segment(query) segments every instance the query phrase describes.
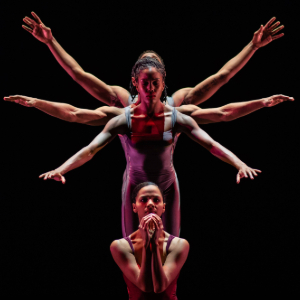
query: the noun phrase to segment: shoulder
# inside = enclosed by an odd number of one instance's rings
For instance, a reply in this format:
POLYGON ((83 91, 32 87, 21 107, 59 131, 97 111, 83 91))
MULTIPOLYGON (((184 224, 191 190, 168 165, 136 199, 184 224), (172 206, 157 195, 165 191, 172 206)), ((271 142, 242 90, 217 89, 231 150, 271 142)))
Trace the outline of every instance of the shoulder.
POLYGON ((189 244, 187 240, 181 238, 175 237, 174 238, 171 243, 169 248, 169 252, 184 252, 189 251, 189 244))
MULTIPOLYGON (((118 86, 111 86, 112 91, 117 95, 117 97, 121 102, 122 106, 124 107, 128 106, 128 100, 130 96, 130 94, 127 90, 122 87, 118 86)), ((116 103, 111 104, 114 106, 120 106, 116 103)))
POLYGON ((110 248, 111 253, 113 254, 124 253, 122 254, 128 253, 132 253, 131 247, 130 246, 126 239, 122 238, 122 239, 115 240, 111 243, 110 248))
POLYGON ((172 96, 172 97, 174 101, 175 106, 180 106, 184 100, 187 95, 192 89, 191 87, 186 87, 188 88, 183 88, 175 92, 172 96))

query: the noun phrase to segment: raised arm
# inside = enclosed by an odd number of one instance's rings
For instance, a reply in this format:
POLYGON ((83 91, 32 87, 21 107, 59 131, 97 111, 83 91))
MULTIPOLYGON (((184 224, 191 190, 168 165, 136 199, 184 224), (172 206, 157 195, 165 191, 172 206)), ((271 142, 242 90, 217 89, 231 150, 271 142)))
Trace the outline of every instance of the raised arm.
POLYGON ((118 86, 112 86, 108 85, 93 75, 84 71, 80 65, 63 49, 53 36, 50 28, 45 26, 37 15, 33 11, 32 13, 33 19, 26 17, 22 20, 29 26, 22 25, 22 27, 34 36, 38 40, 46 44, 58 62, 70 76, 88 92, 97 99, 110 106, 127 106, 128 104, 129 92, 123 88, 118 86))
POLYGON ((44 180, 51 179, 58 181, 62 181, 63 185, 66 181, 63 175, 72 170, 79 167, 87 162, 93 158, 96 153, 100 150, 108 143, 118 134, 125 133, 127 129, 125 115, 123 114, 116 117, 109 121, 101 133, 87 146, 82 149, 69 159, 63 164, 55 170, 45 173, 39 176, 40 178, 44 178, 44 180))
POLYGON ((69 122, 73 122, 95 126, 106 125, 109 120, 116 116, 122 114, 124 109, 113 107, 103 106, 95 110, 81 109, 65 103, 61 103, 48 101, 30 97, 18 95, 13 96, 5 97, 4 98, 5 101, 17 103, 26 107, 33 107, 38 109, 50 115, 65 121, 69 122))
POLYGON ((294 101, 294 98, 282 95, 275 95, 273 96, 256 100, 235 103, 231 103, 218 108, 202 109, 197 106, 193 105, 183 105, 179 107, 176 107, 176 110, 180 112, 193 118, 198 124, 202 124, 231 121, 249 114, 255 111, 265 107, 271 107, 283 102, 288 101, 294 101))
POLYGON ((270 43, 270 42, 283 36, 283 33, 275 35, 285 26, 279 26, 280 22, 273 23, 276 19, 274 16, 265 26, 261 25, 260 29, 255 32, 252 40, 240 53, 230 60, 215 74, 209 77, 194 87, 192 88, 186 88, 179 90, 172 95, 176 106, 180 106, 182 104, 192 104, 197 105, 205 101, 218 91, 218 89, 230 80, 239 70, 243 68, 256 51, 258 49, 270 43))
POLYGON ((261 174, 261 170, 253 169, 249 167, 244 163, 235 155, 230 151, 217 142, 212 139, 206 132, 199 128, 199 127, 193 119, 180 113, 177 113, 177 117, 178 131, 184 132, 192 139, 201 145, 208 150, 215 156, 221 160, 235 167, 238 171, 236 179, 237 183, 239 183, 242 177, 248 178, 248 175, 251 179, 255 178, 252 176, 257 176, 257 172, 261 174))

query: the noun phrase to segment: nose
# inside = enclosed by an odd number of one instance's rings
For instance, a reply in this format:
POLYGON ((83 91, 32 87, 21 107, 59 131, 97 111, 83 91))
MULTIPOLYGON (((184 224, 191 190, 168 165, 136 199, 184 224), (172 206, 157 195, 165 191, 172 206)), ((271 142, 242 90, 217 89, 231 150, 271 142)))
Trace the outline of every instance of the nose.
POLYGON ((149 82, 148 86, 147 87, 149 92, 154 92, 154 87, 153 83, 149 82))
POLYGON ((153 203, 152 199, 149 199, 147 204, 147 208, 153 208, 154 206, 154 201, 153 203))

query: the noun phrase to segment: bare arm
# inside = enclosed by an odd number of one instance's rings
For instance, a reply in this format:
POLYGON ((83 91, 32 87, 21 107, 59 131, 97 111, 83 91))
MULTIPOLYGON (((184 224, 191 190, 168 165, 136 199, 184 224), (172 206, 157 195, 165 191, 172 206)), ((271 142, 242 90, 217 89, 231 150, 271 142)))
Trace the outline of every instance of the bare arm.
POLYGON ((276 95, 269 97, 256 100, 234 103, 231 103, 218 108, 202 109, 197 106, 193 105, 183 105, 179 107, 176 107, 177 111, 178 111, 193 118, 198 124, 203 124, 219 122, 226 121, 231 121, 249 114, 262 108, 274 106, 285 101, 294 101, 294 98, 282 95, 276 95))
POLYGON ((70 122, 74 122, 94 126, 105 125, 109 120, 118 115, 122 114, 124 109, 113 107, 104 106, 94 110, 85 109, 81 109, 65 103, 61 103, 48 101, 30 97, 18 95, 13 96, 5 97, 4 98, 5 101, 17 103, 24 106, 29 107, 34 107, 50 115, 65 121, 70 122))
POLYGON ((109 121, 101 133, 87 146, 83 148, 73 156, 66 161, 66 162, 56 169, 52 171, 43 174, 38 177, 45 179, 43 180, 52 179, 65 183, 65 179, 63 175, 72 170, 79 167, 87 162, 92 159, 95 154, 114 138, 117 134, 121 134, 127 132, 126 123, 125 114, 118 116, 109 121))
POLYGON ((23 25, 22 27, 29 32, 36 38, 47 45, 55 58, 68 74, 88 92, 97 99, 110 106, 115 106, 119 104, 126 106, 128 105, 129 92, 123 88, 118 86, 112 86, 108 85, 93 75, 84 71, 80 65, 76 61, 76 60, 67 53, 56 40, 53 36, 50 28, 45 26, 37 15, 32 11, 33 19, 26 17, 22 20, 30 27, 23 25))
POLYGON ((217 142, 212 139, 206 132, 199 128, 199 127, 196 123, 191 117, 187 116, 177 113, 177 124, 179 125, 178 130, 184 132, 192 139, 201 145, 208 150, 215 156, 221 160, 233 166, 238 170, 237 179, 237 183, 239 183, 242 177, 248 178, 248 174, 251 179, 254 179, 253 175, 257 177, 257 172, 262 172, 259 170, 250 168, 244 163, 235 155, 230 151, 217 142))
POLYGON ((215 74, 209 77, 197 85, 193 88, 185 88, 178 91, 173 94, 173 98, 176 106, 178 106, 182 103, 187 104, 192 104, 197 105, 205 101, 218 91, 218 89, 230 80, 237 72, 243 68, 256 51, 258 49, 266 45, 272 41, 281 37, 285 34, 282 33, 277 35, 274 35, 285 26, 279 26, 280 22, 276 22, 276 23, 272 25, 276 18, 272 18, 265 26, 261 26, 259 30, 255 32, 252 40, 240 53, 230 60, 215 74))

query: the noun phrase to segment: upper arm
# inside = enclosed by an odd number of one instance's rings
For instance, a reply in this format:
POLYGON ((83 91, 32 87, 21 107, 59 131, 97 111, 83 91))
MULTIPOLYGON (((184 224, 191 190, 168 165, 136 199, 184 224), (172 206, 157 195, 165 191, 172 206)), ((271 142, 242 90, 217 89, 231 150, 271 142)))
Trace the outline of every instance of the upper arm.
POLYGON ((213 75, 209 77, 192 88, 185 88, 178 91, 174 93, 173 98, 175 103, 175 106, 179 106, 181 103, 186 104, 192 104, 197 105, 203 102, 208 99, 222 86, 228 81, 228 75, 225 70, 221 70, 213 75))
POLYGON ((109 122, 108 121, 115 117, 124 113, 124 109, 119 108, 115 107, 103 106, 93 111, 93 115, 91 115, 91 118, 87 119, 84 123, 88 125, 95 126, 105 125, 109 122))
POLYGON ((113 241, 110 247, 110 250, 114 260, 117 264, 121 270, 128 279, 135 284, 136 283, 139 276, 139 268, 136 262, 136 260, 126 240, 122 239, 121 240, 117 240, 113 241))
POLYGON ((173 240, 169 249, 170 251, 168 255, 167 256, 165 263, 163 267, 165 274, 168 279, 170 284, 173 281, 179 273, 187 258, 189 251, 189 244, 185 239, 177 238, 173 240))
POLYGON ((124 114, 117 116, 110 120, 106 125, 100 134, 90 143, 88 147, 91 152, 91 153, 95 154, 97 152, 113 139, 117 134, 124 134, 126 133, 128 129, 126 121, 125 114, 124 114))
POLYGON ((125 89, 121 87, 117 86, 111 86, 107 84, 92 74, 88 73, 83 70, 78 68, 73 70, 74 76, 74 80, 78 83, 87 91, 93 96, 97 99, 101 101, 110 106, 127 106, 129 96, 129 92, 125 89))
POLYGON ((214 141, 206 132, 199 127, 195 120, 190 117, 186 115, 184 115, 178 112, 177 114, 176 127, 176 131, 178 132, 182 132, 186 133, 189 137, 207 149, 210 150, 214 141))

